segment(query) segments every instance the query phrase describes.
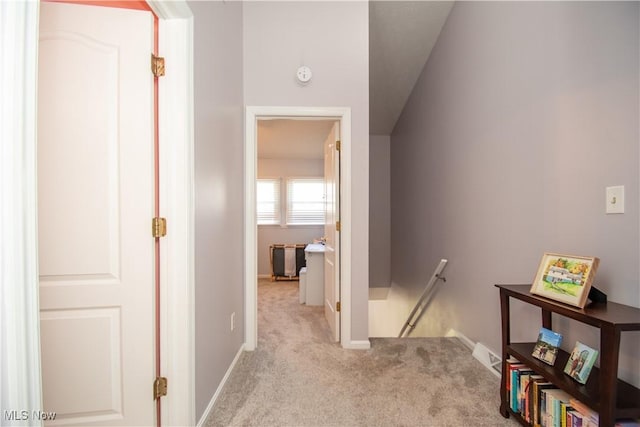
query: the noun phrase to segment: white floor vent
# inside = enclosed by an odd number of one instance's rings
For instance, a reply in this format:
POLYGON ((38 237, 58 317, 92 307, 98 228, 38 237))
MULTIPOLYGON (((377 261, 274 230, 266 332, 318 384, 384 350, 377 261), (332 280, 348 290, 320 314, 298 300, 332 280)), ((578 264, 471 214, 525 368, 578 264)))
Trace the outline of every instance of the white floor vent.
POLYGON ((484 345, 477 342, 473 350, 473 356, 498 377, 501 377, 501 363, 502 359, 497 355, 490 350, 484 345))

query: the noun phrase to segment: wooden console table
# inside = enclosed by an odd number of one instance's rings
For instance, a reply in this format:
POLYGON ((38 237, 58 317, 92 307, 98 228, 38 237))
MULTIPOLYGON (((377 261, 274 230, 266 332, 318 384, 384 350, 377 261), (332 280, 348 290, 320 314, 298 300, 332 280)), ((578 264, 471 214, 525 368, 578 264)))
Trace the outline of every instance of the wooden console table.
POLYGON ((599 426, 613 427, 618 418, 640 418, 640 390, 633 386, 617 378, 620 340, 622 331, 640 331, 640 309, 612 302, 602 303, 592 303, 581 309, 562 304, 530 293, 531 285, 496 285, 500 290, 502 329, 502 378, 500 392, 501 401, 500 412, 505 417, 514 416, 522 425, 529 425, 521 416, 511 410, 508 403, 505 379, 507 375, 507 360, 511 355, 531 369, 591 408, 599 414, 599 426), (594 367, 586 384, 580 384, 564 373, 564 367, 570 355, 561 349, 554 365, 550 366, 531 356, 536 342, 522 343, 512 343, 510 336, 510 315, 509 298, 514 298, 541 308, 542 326, 552 330, 552 312, 600 329, 600 369, 594 367))

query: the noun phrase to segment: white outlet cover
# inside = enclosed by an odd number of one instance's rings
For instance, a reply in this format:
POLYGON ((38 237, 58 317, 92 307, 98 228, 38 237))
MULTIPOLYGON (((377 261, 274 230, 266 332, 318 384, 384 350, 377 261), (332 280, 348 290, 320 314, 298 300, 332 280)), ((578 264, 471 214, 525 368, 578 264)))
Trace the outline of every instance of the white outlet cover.
POLYGON ((625 201, 624 200, 624 186, 612 186, 606 188, 606 214, 623 214, 625 201))
POLYGON ((305 66, 303 65, 298 68, 296 74, 297 78, 300 83, 307 83, 311 80, 312 76, 312 72, 310 68, 311 67, 305 66))

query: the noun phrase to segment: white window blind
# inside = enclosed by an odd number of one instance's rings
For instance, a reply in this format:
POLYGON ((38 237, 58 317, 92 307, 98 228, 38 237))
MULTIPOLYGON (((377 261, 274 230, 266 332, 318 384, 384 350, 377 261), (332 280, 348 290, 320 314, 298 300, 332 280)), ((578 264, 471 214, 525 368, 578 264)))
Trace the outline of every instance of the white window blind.
POLYGON ((256 197, 257 213, 257 224, 280 224, 281 215, 280 214, 280 179, 257 179, 257 193, 256 197))
POLYGON ((321 178, 298 178, 287 180, 287 204, 286 223, 291 225, 310 224, 324 224, 325 219, 324 186, 324 180, 321 178))

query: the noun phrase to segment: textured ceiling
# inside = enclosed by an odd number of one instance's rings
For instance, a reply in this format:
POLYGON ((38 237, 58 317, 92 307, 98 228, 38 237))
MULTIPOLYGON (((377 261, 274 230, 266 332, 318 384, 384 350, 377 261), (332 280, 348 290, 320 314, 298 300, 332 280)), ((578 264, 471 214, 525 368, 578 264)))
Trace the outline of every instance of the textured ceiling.
POLYGON ((434 46, 453 5, 454 1, 369 1, 370 63, 370 134, 381 135, 390 135, 405 104, 434 46))

